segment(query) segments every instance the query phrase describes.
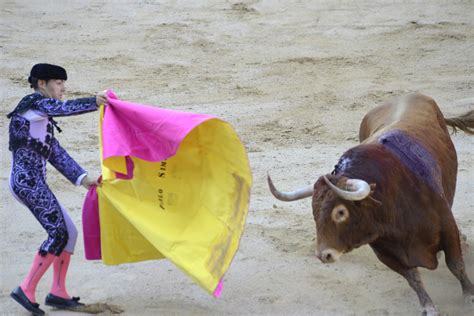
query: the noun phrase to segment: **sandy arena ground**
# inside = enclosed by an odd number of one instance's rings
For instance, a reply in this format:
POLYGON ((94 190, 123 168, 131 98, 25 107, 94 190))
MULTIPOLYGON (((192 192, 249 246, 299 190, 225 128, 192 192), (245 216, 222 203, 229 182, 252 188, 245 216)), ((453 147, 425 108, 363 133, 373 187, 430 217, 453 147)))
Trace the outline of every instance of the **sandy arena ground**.
MULTIPOLYGON (((0 248, 1 272, 0 315, 28 315, 8 297, 10 292, 20 282, 30 266, 33 255, 45 235, 33 216, 13 198, 8 189, 10 154, 7 148, 8 120, 4 117, 29 90, 26 79, 32 65, 40 61, 64 65, 69 74, 67 98, 77 98, 111 87, 123 99, 179 110, 214 114, 232 123, 246 144, 255 178, 248 219, 240 250, 226 276, 223 297, 213 299, 168 261, 157 261, 111 267, 84 260, 81 234, 70 270, 68 284, 71 294, 79 295, 84 302, 114 305, 124 310, 124 315, 232 314, 305 315, 417 315, 421 311, 416 296, 406 281, 379 262, 368 246, 359 248, 332 265, 324 265, 314 257, 315 233, 310 200, 287 203, 277 201, 268 192, 265 176, 268 170, 279 188, 287 190, 314 182, 318 176, 330 172, 342 153, 357 143, 359 123, 366 112, 382 101, 417 90, 433 97, 448 117, 474 108, 474 3, 470 1, 445 1, 408 4, 404 1, 296 1, 116 1, 16 1, 0 0, 0 81, 1 173, 0 248)), ((474 138, 461 133, 453 137, 459 156, 458 186, 453 211, 460 227, 472 245, 464 254, 468 272, 474 281, 474 198, 472 193, 474 174, 474 138)), ((59 119, 64 132, 58 136, 63 145, 93 176, 99 173, 97 113, 59 119)), ((428 291, 442 313, 452 315, 474 315, 474 309, 464 309, 460 285, 441 260, 437 271, 421 271, 428 291)), ((53 168, 49 168, 49 184, 81 230, 81 211, 85 190, 72 185, 53 168)), ((49 290, 51 275, 50 271, 37 289, 40 303, 49 290)), ((49 315, 66 315, 70 313, 45 308, 49 315)))

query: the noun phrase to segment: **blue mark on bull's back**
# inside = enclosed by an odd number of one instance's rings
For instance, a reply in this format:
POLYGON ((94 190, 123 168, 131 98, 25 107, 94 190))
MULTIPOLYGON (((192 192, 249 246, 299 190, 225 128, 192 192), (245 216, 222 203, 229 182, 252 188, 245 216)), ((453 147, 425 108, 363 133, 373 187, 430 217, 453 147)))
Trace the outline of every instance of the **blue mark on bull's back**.
POLYGON ((383 134, 383 135, 378 138, 378 142, 383 145, 400 159, 401 163, 420 178, 424 182, 430 186, 433 190, 439 193, 442 193, 441 174, 439 166, 429 151, 425 148, 411 136, 399 130, 393 130, 383 134))

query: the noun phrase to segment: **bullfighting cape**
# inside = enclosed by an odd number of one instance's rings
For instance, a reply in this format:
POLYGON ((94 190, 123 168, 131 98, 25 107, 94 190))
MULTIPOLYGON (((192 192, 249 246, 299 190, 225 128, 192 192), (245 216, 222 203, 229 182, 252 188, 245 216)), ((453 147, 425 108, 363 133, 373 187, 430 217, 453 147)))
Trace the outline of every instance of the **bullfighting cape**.
POLYGON ((237 134, 229 124, 217 118, 206 115, 180 112, 123 101, 108 91, 109 102, 106 108, 101 107, 100 124, 100 134, 102 182, 97 188, 99 204, 101 256, 104 263, 112 265, 154 259, 168 258, 211 294, 221 287, 220 281, 230 264, 238 248, 247 215, 252 177, 246 152, 237 134))

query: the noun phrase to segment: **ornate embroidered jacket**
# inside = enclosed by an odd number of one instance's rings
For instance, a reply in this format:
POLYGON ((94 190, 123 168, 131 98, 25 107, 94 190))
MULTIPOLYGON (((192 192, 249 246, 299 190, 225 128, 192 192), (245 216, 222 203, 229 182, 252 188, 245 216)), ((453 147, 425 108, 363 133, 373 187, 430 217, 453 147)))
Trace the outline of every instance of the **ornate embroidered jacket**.
POLYGON ((45 97, 37 92, 24 97, 13 111, 6 116, 11 119, 9 130, 9 148, 12 152, 20 148, 26 148, 30 150, 34 150, 47 160, 70 181, 78 186, 78 179, 83 177, 86 173, 60 145, 54 135, 54 127, 60 131, 52 117, 59 116, 67 116, 79 114, 96 110, 96 98, 94 97, 63 101, 45 97))

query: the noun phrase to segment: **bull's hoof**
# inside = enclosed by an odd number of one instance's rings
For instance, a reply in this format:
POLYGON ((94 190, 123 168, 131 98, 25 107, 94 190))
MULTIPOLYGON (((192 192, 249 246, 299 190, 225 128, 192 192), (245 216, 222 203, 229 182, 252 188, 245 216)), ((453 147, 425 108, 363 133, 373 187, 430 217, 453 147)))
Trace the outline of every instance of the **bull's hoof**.
POLYGON ((474 295, 465 295, 464 298, 465 304, 473 308, 474 308, 474 295))
POLYGON ((439 316, 440 314, 438 309, 434 306, 428 306, 430 307, 425 307, 422 312, 422 316, 439 316))

